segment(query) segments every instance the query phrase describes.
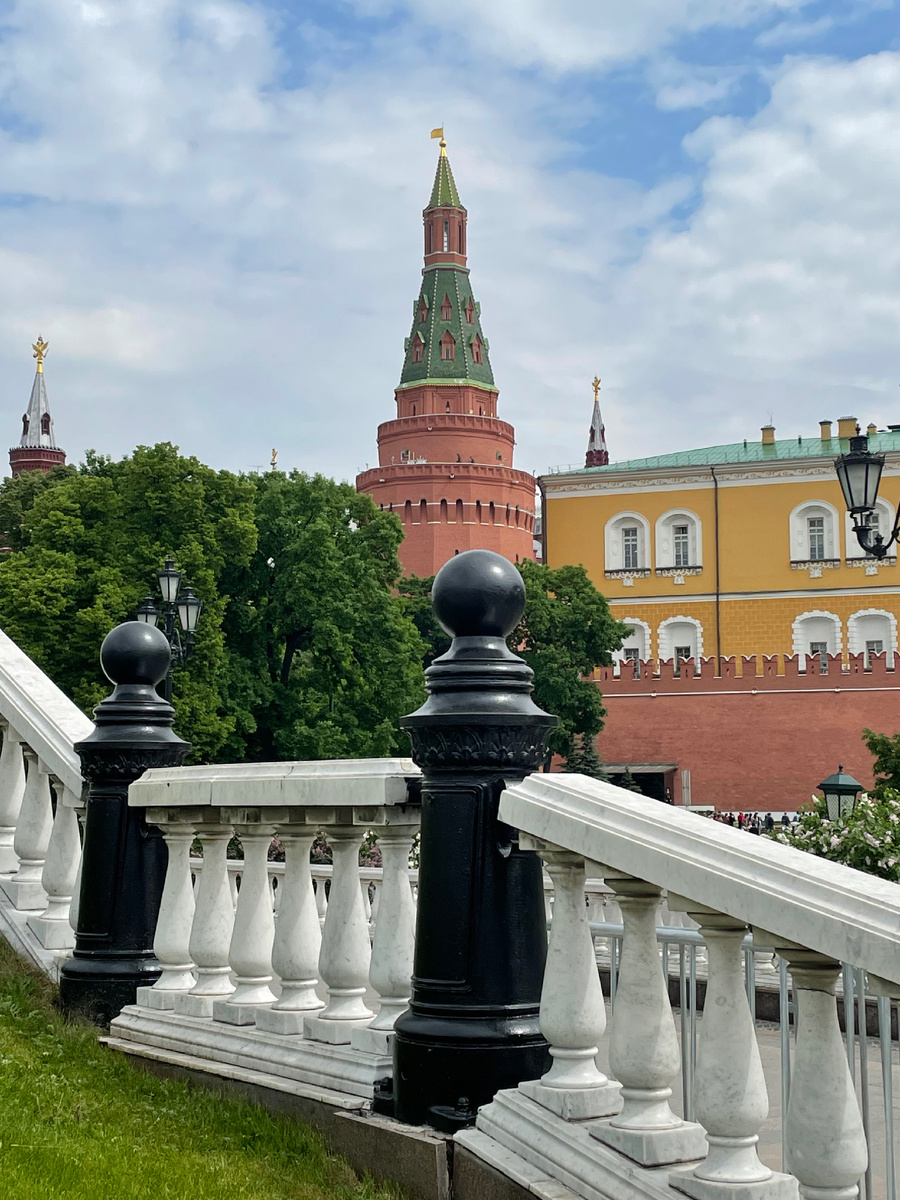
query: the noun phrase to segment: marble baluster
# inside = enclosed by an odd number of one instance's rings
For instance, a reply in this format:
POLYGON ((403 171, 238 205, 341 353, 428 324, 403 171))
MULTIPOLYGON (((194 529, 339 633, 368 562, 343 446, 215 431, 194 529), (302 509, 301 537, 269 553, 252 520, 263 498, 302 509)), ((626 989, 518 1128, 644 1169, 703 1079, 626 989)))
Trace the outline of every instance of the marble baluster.
POLYGON ((281 995, 271 1008, 260 1008, 257 1013, 257 1026, 260 1030, 282 1034, 302 1034, 304 1017, 321 1009, 324 1005, 316 993, 321 934, 310 867, 310 853, 316 834, 316 824, 289 823, 278 826, 278 835, 285 849, 285 871, 281 881, 281 896, 275 930, 272 963, 275 972, 281 979, 281 995))
MULTIPOLYGON (((78 927, 78 915, 80 903, 83 855, 79 853, 78 862, 71 900, 69 907, 68 921, 72 931, 73 939, 78 927)), ((86 814, 83 805, 79 805, 76 809, 76 815, 79 826, 79 842, 83 846, 84 823, 86 814)))
POLYGON ((583 856, 520 834, 520 848, 536 850, 542 857, 554 891, 553 915, 540 1004, 541 1031, 550 1044, 551 1069, 539 1080, 520 1083, 519 1091, 566 1120, 585 1120, 617 1114, 623 1106, 618 1084, 612 1083, 596 1066, 599 1043, 606 1029, 605 1008, 585 901, 585 861, 583 856))
POLYGON ((647 882, 605 871, 605 881, 613 890, 622 914, 624 932, 615 1002, 610 1031, 610 1068, 622 1085, 623 1110, 609 1121, 591 1125, 591 1135, 643 1165, 652 1166, 692 1161, 704 1157, 708 1146, 701 1125, 682 1121, 669 1107, 673 1084, 680 1067, 680 1051, 656 937, 657 916, 662 890, 647 882))
POLYGON ((175 810, 157 812, 151 809, 147 813, 148 822, 160 828, 168 850, 168 863, 153 945, 154 953, 162 968, 161 977, 151 986, 138 988, 137 1003, 145 1007, 164 1010, 173 1008, 176 997, 187 994, 195 985, 194 966, 190 951, 190 941, 195 912, 195 902, 190 861, 190 853, 196 830, 192 814, 175 810))
MULTIPOLYGON (((807 1200, 853 1200, 858 1194, 858 1183, 867 1168, 868 1152, 862 1121, 837 1016, 835 985, 842 967, 836 962, 811 950, 776 945, 779 954, 787 959, 792 979, 796 1010, 797 1036, 791 1071, 791 1092, 784 1126, 788 1167, 799 1182, 800 1195, 807 1200)), ((760 937, 764 944, 772 944, 768 937, 760 937)))
POLYGON ((81 861, 81 842, 75 805, 79 799, 60 783, 54 782, 54 790, 57 798, 56 809, 41 878, 42 887, 48 898, 47 907, 41 914, 28 917, 28 925, 45 948, 55 950, 66 950, 74 948, 75 940, 69 921, 70 908, 81 861))
POLYGON ((319 876, 314 880, 315 886, 315 899, 320 928, 324 926, 328 903, 326 885, 327 881, 324 876, 319 876))
POLYGON ((53 826, 53 815, 49 773, 33 751, 26 749, 25 754, 28 766, 26 784, 14 840, 14 849, 19 861, 18 869, 11 879, 0 881, 0 886, 17 910, 45 910, 48 898, 41 883, 42 874, 53 826))
MULTIPOLYGON (((694 1114, 705 1130, 710 1152, 691 1174, 672 1173, 670 1185, 698 1200, 731 1200, 738 1192, 742 1200, 789 1200, 796 1196, 796 1180, 762 1165, 758 1156, 759 1129, 768 1115, 768 1096, 754 1025, 743 980, 743 941, 748 929, 742 921, 684 900, 682 910, 699 924, 708 948, 709 973, 702 1019, 699 1023, 697 1059, 693 1083, 694 1114)), ((681 907, 683 902, 670 896, 670 908, 681 907)))
POLYGON ((19 861, 14 849, 14 837, 24 794, 26 781, 25 764, 21 739, 12 727, 3 722, 3 739, 0 751, 0 874, 13 874, 18 870, 19 861))
POLYGON ((371 946, 360 886, 358 855, 365 828, 348 824, 327 826, 324 831, 332 848, 333 870, 319 961, 319 974, 327 989, 327 1006, 320 1014, 305 1018, 304 1029, 307 1038, 336 1044, 350 1043, 353 1028, 368 1024, 373 1015, 364 1002, 369 973, 371 946))
POLYGON ((391 1053, 392 1032, 395 1020, 409 1005, 415 937, 415 910, 409 878, 409 855, 418 825, 405 825, 388 825, 379 830, 378 843, 381 850, 383 875, 379 890, 378 911, 368 980, 381 1001, 378 1013, 367 1027, 354 1029, 351 1036, 351 1046, 377 1054, 391 1053))
POLYGON ((233 832, 231 824, 211 823, 198 825, 197 832, 202 844, 202 866, 195 898, 196 904, 189 942, 189 956, 196 966, 197 981, 191 991, 173 997, 174 1013, 205 1018, 212 1017, 214 1003, 228 997, 233 991, 228 957, 235 916, 227 860, 227 847, 233 832))
MULTIPOLYGON (((274 1004, 275 996, 272 990, 272 954, 275 931, 273 904, 268 873, 268 850, 275 832, 275 823, 284 821, 287 814, 274 811, 262 820, 260 810, 253 810, 254 822, 235 821, 235 831, 243 846, 244 864, 229 953, 229 964, 235 978, 235 991, 226 999, 216 1001, 213 1006, 213 1019, 235 1025, 255 1024, 257 1009, 274 1004)), ((250 815, 245 811, 237 815, 245 817, 250 815)))

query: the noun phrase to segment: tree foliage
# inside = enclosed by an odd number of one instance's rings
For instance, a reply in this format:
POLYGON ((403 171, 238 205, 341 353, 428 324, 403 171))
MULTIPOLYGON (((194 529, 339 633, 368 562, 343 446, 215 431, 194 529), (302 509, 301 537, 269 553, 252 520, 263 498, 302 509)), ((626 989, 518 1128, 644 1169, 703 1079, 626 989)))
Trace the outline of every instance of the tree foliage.
POLYGON ((873 732, 869 729, 863 729, 862 739, 874 759, 873 769, 875 777, 875 785, 870 794, 878 798, 882 797, 887 790, 900 791, 900 733, 891 735, 873 732))
POLYGON ((400 572, 397 549, 402 538, 401 524, 351 487, 322 478, 276 472, 247 477, 215 471, 169 444, 141 448, 117 463, 89 452, 84 467, 23 474, 0 485, 0 536, 8 550, 0 562, 0 626, 87 712, 110 690, 99 668, 98 649, 109 628, 131 617, 146 592, 156 592, 155 571, 170 553, 204 602, 193 655, 173 679, 178 728, 201 761, 387 754, 402 747, 396 718, 418 705, 421 695, 420 638, 392 590, 400 572))

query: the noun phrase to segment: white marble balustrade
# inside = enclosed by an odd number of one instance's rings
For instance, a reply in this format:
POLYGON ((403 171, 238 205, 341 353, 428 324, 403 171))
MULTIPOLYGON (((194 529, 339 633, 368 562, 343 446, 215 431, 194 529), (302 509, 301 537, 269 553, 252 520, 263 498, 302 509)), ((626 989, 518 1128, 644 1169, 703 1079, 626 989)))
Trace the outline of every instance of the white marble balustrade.
POLYGON ((900 995, 900 887, 768 840, 746 838, 741 832, 584 777, 540 774, 510 785, 501 798, 500 814, 543 859, 557 891, 540 1015, 555 1064, 544 1078, 501 1093, 478 1113, 476 1128, 455 1135, 467 1149, 521 1181, 543 1179, 585 1200, 685 1195, 703 1200, 854 1200, 867 1164, 867 1141, 838 1020, 835 989, 842 962, 867 970, 885 996, 900 995), (759 946, 774 947, 792 977, 797 1026, 787 1109, 782 1118, 784 1158, 782 1171, 759 1160, 759 1131, 769 1114, 769 1101, 743 975, 744 940, 749 931, 759 946), (667 926, 681 916, 702 935, 707 948, 706 993, 691 1084, 693 1122, 682 1120, 668 1104, 681 1059, 657 941, 658 913, 665 903, 667 926), (625 924, 608 1046, 613 1082, 590 1064, 603 1025, 595 974, 585 968, 593 950, 588 922, 577 899, 584 873, 612 891, 625 924), (618 1107, 611 1104, 613 1085, 622 1094, 618 1107))
POLYGON ((419 806, 409 800, 408 782, 419 774, 411 761, 394 759, 175 768, 149 771, 130 790, 130 803, 145 809, 148 821, 159 826, 169 847, 169 865, 154 947, 164 971, 156 985, 140 990, 137 1004, 127 1007, 111 1025, 112 1038, 181 1061, 187 1056, 287 1081, 294 1091, 370 1099, 376 1080, 390 1074, 392 1025, 408 1003, 414 939, 414 897, 408 857, 419 820, 419 806), (381 870, 359 867, 359 849, 368 831, 375 831, 384 861, 381 870), (320 830, 328 840, 334 862, 327 868, 309 863, 311 847, 320 830), (234 833, 241 840, 243 860, 227 860, 226 849, 234 833), (285 863, 267 861, 273 836, 284 846, 285 863), (194 838, 201 842, 202 858, 189 857, 194 838))
POLYGON ((0 930, 17 949, 53 976, 75 940, 70 911, 81 857, 81 840, 77 814, 82 805, 83 782, 74 743, 88 736, 94 725, 8 637, 0 631, 0 908, 0 930))

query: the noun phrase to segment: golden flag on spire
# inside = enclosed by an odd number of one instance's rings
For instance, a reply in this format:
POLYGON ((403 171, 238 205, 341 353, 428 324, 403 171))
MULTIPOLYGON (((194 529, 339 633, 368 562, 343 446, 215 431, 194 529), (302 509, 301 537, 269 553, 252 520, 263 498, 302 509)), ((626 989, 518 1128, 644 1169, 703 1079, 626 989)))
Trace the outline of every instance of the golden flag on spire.
POLYGON ((444 137, 444 133, 443 126, 441 126, 432 130, 430 135, 431 139, 440 138, 442 139, 444 137))

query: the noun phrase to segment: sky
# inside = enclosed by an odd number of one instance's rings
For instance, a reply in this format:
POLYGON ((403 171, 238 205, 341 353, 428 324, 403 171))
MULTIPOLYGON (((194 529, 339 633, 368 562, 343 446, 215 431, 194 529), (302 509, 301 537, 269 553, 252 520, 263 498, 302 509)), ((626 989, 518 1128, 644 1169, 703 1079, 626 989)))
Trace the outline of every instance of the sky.
POLYGON ((469 214, 469 264, 500 395, 500 414, 517 427, 516 465, 535 472, 583 460, 597 373, 613 460, 753 438, 771 420, 779 437, 817 436, 819 420, 850 414, 882 426, 900 422, 900 25, 896 3, 874 0, 281 0, 0 0, 0 417, 9 446, 17 442, 33 376, 32 341, 47 338, 46 380, 59 443, 76 462, 88 448, 119 458, 137 445, 169 440, 218 469, 261 470, 277 447, 279 465, 349 479, 376 460, 376 425, 391 417, 422 264, 421 211, 428 199, 438 150, 428 132, 443 123, 456 182, 469 214))

